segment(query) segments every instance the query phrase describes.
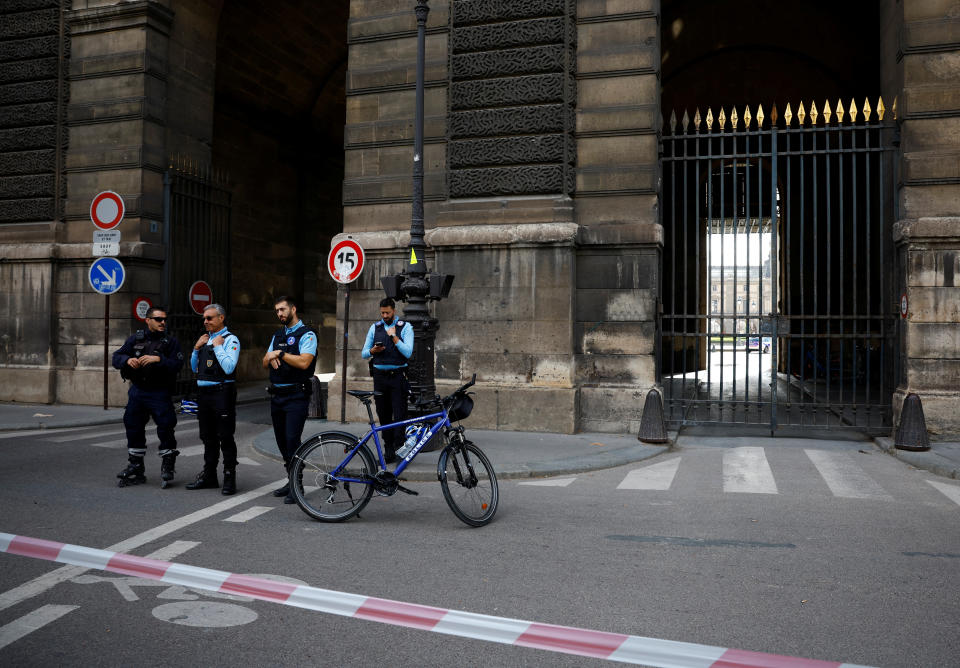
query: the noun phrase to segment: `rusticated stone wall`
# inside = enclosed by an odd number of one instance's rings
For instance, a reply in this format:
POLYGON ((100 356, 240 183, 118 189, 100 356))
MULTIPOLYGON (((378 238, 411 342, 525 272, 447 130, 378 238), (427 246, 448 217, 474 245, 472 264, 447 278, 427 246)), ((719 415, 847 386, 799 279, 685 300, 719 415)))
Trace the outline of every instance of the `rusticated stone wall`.
POLYGON ((69 45, 62 19, 70 0, 7 0, 0 4, 0 400, 52 401, 55 389, 50 366, 56 353, 54 299, 56 222, 61 215, 64 190, 63 158, 66 145, 65 106, 67 100, 66 71, 69 61, 69 45))
POLYGON ((476 0, 460 0, 453 2, 450 60, 450 106, 448 135, 449 197, 454 198, 514 195, 571 194, 574 187, 575 144, 573 138, 573 107, 576 91, 574 76, 576 48, 575 3, 570 0, 513 0, 509 2, 480 2, 476 0))

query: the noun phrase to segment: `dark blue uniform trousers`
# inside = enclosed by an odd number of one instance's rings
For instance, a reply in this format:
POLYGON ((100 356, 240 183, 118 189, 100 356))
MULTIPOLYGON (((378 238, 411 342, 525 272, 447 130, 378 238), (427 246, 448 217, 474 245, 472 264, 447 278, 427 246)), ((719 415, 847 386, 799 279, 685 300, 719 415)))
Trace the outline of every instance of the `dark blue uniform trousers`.
POLYGON ((159 454, 162 455, 176 449, 175 428, 177 420, 170 393, 164 390, 144 390, 131 383, 128 393, 128 401, 123 418, 126 434, 129 454, 140 457, 144 456, 146 449, 146 439, 145 428, 151 417, 156 425, 157 435, 160 441, 159 454))
MULTIPOLYGON (((378 418, 380 426, 407 419, 407 403, 409 392, 409 385, 404 373, 387 374, 374 369, 373 382, 374 390, 382 394, 374 399, 378 418)), ((404 436, 404 427, 397 427, 382 432, 384 443, 384 455, 386 459, 392 458, 398 448, 403 444, 404 436)))
POLYGON ((236 425, 236 406, 237 390, 234 383, 225 383, 210 390, 202 386, 198 387, 198 409, 199 435, 204 447, 204 468, 208 471, 216 471, 220 454, 222 450, 224 469, 234 469, 237 464, 237 448, 234 436, 236 425))
POLYGON ((301 391, 286 395, 273 395, 271 401, 271 417, 276 441, 285 465, 288 466, 300 444, 309 406, 309 396, 301 391))

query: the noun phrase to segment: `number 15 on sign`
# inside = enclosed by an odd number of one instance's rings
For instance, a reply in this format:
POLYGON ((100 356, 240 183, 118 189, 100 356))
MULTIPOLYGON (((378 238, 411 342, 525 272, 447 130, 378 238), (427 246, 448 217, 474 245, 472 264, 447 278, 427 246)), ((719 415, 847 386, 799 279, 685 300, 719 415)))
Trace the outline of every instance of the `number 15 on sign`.
POLYGON ((332 278, 339 283, 346 284, 353 282, 361 273, 364 263, 364 253, 359 244, 351 239, 345 239, 335 243, 328 256, 328 270, 332 278))

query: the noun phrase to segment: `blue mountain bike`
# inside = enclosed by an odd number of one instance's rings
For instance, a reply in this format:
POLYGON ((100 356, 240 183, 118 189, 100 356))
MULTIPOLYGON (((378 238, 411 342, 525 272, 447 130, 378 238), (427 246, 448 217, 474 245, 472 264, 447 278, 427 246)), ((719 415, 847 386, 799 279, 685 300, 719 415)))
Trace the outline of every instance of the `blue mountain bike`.
POLYGON ((299 507, 312 518, 326 522, 340 522, 359 514, 374 494, 390 497, 398 491, 414 495, 418 493, 400 485, 399 475, 433 438, 440 438, 444 446, 438 460, 437 474, 445 500, 455 515, 469 526, 484 526, 492 520, 498 505, 498 487, 495 473, 487 456, 473 443, 464 437, 464 427, 451 424, 467 418, 474 403, 467 391, 476 381, 475 373, 473 379, 442 400, 438 397, 416 407, 422 410, 437 409, 429 414, 377 427, 371 407, 372 398, 379 393, 367 391, 347 391, 365 405, 369 418, 370 429, 361 439, 344 431, 325 431, 310 438, 299 447, 293 458, 290 473, 291 489, 299 507), (391 472, 387 468, 379 435, 384 430, 418 424, 419 433, 413 446, 391 472), (368 447, 371 437, 376 447, 376 460, 368 447))

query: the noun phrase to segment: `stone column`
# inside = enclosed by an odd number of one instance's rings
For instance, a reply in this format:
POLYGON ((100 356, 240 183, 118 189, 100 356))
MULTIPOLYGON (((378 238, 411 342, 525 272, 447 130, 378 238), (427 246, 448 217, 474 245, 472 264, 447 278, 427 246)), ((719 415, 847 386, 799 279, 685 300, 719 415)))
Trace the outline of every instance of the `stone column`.
POLYGON ((937 0, 904 0, 901 37, 903 86, 899 101, 902 140, 901 185, 899 196, 899 218, 894 230, 894 240, 898 245, 902 271, 901 285, 908 302, 908 316, 902 323, 900 384, 893 399, 897 422, 902 401, 908 392, 916 392, 922 399, 927 427, 935 434, 960 434, 960 305, 960 141, 960 89, 957 76, 960 69, 960 16, 955 15, 956 3, 937 0))
POLYGON ((663 240, 657 205, 660 96, 659 0, 580 0, 578 7, 578 58, 576 221, 581 227, 576 269, 576 308, 574 342, 577 383, 580 387, 579 426, 584 431, 637 432, 645 394, 655 383, 656 305, 659 292, 659 256, 663 240))

